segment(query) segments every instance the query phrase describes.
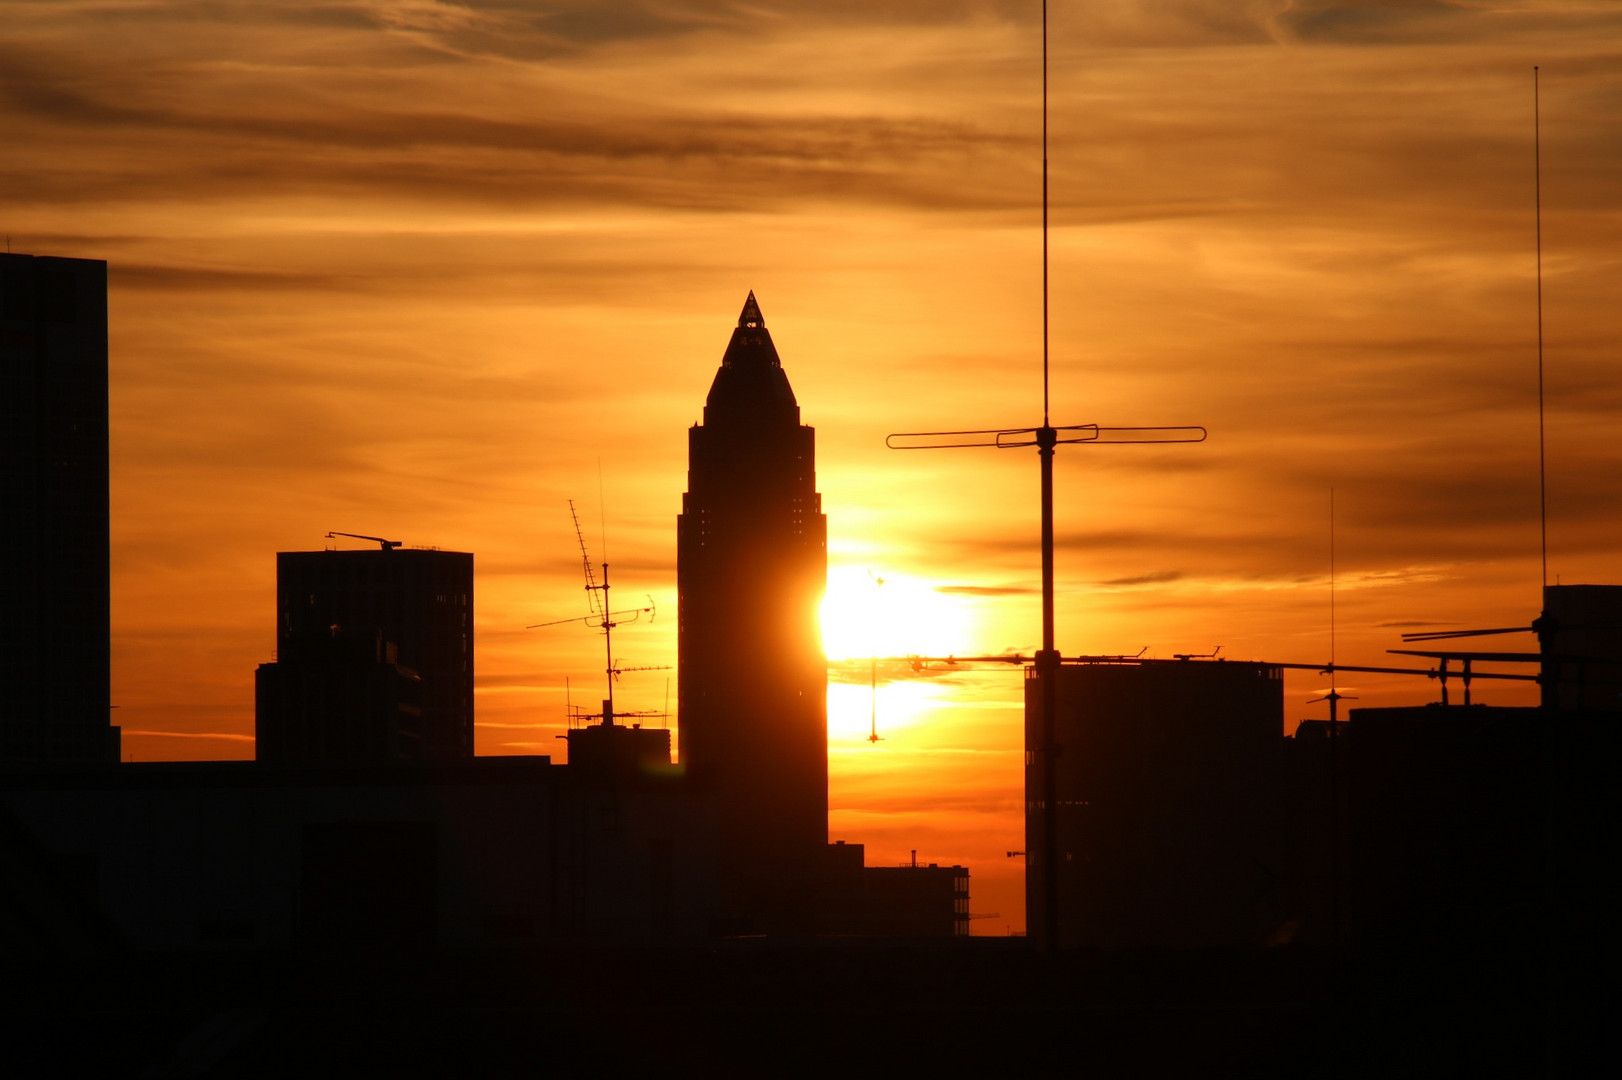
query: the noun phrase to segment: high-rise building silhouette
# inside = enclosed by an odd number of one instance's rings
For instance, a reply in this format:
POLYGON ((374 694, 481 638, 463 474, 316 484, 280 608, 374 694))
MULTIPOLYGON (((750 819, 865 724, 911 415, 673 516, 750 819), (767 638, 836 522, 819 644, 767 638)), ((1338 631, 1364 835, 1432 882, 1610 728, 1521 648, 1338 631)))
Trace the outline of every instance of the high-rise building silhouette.
POLYGON ((763 926, 793 920, 796 896, 805 896, 804 873, 821 865, 827 838, 826 658, 822 650, 818 609, 826 585, 826 523, 814 481, 814 428, 800 424, 800 410, 754 296, 750 292, 708 394, 702 422, 689 429, 689 481, 678 523, 679 758, 691 783, 715 798, 722 824, 723 861, 741 898, 740 916, 763 926))
POLYGON ((473 558, 472 553, 384 549, 277 553, 277 661, 260 667, 257 726, 260 759, 292 761, 395 758, 449 759, 473 755, 473 558), (354 725, 354 731, 321 735, 315 729, 324 724, 354 725))
POLYGON ((1540 648, 1543 658, 1541 682, 1545 704, 1560 709, 1622 712, 1622 586, 1579 584, 1544 586, 1542 618, 1534 625, 1539 632, 1540 648))
POLYGON ((349 634, 339 628, 327 639, 312 638, 299 642, 292 659, 260 665, 256 673, 256 759, 260 761, 349 763, 420 759, 425 756, 420 676, 397 662, 397 647, 380 634, 349 634))
POLYGON ((0 761, 118 761, 120 732, 110 724, 110 592, 107 281, 106 262, 0 253, 0 567, 0 761))
MULTIPOLYGON (((1282 757, 1283 683, 1281 668, 1261 663, 1175 660, 1069 664, 1058 667, 1058 945, 1103 948, 1238 946, 1264 943, 1280 924, 1281 842, 1277 793, 1282 757)), ((1026 852, 1044 851, 1041 766, 1026 764, 1026 852)), ((1038 937, 1044 924, 1045 868, 1038 857, 1028 857, 1027 924, 1038 937)), ((1035 670, 1026 683, 1026 743, 1039 743, 1043 681, 1035 670)))

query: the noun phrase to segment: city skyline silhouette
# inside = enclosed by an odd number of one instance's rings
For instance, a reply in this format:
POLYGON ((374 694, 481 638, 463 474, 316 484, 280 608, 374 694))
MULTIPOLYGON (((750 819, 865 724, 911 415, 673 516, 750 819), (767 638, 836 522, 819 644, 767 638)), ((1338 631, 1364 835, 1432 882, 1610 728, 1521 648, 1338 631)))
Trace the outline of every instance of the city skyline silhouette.
MULTIPOLYGON (((591 686, 598 641, 521 630, 573 605, 579 585, 565 499, 581 498, 591 543, 673 612, 682 443, 740 294, 755 288, 792 350, 796 389, 820 432, 820 484, 829 517, 830 595, 843 606, 829 698, 833 834, 861 832, 877 862, 923 844, 943 859, 993 867, 1020 844, 1018 680, 1004 673, 880 684, 881 744, 868 744, 867 656, 1015 651, 1034 647, 1034 483, 998 462, 896 462, 881 449, 885 432, 1025 414, 1036 385, 1035 25, 1030 11, 888 22, 797 15, 793 32, 749 20, 718 29, 658 21, 613 29, 599 16, 568 30, 485 23, 332 29, 302 22, 227 30, 229 55, 263 61, 254 78, 210 65, 216 54, 155 9, 123 33, 20 11, 8 32, 7 121, 18 182, 5 213, 14 251, 109 260, 112 344, 113 696, 127 754, 137 759, 251 757, 254 667, 273 658, 274 552, 315 549, 336 528, 479 555, 478 753, 549 753, 562 744, 564 679, 591 686), (862 75, 814 72, 807 54, 868 57, 862 75), (711 67, 763 88, 756 96, 709 89, 711 67), (527 77, 547 87, 547 106, 519 105, 527 77), (272 92, 313 67, 304 97, 272 92), (883 47, 898 34, 921 44, 904 56, 883 47), (459 169, 470 147, 497 165, 459 169)), ((1544 75, 1552 575, 1568 583, 1622 580, 1610 532, 1618 502, 1614 396, 1606 379, 1605 209, 1617 162, 1596 140, 1608 123, 1604 36, 1570 16, 1499 20, 1459 10, 1428 24, 1388 12, 1362 30, 1307 16, 1209 25, 1177 15, 1107 26, 1061 9, 1054 28, 1055 400, 1062 410, 1150 424, 1185 409, 1222 435, 1193 462, 1165 454, 1060 462, 1060 624, 1066 649, 1315 661, 1328 657, 1327 489, 1341 498, 1341 661, 1380 664, 1406 628, 1523 625, 1537 610, 1528 53, 1534 28, 1544 75)), ((621 653, 641 665, 675 663, 674 619, 625 634, 621 653)), ((1431 701, 1424 681, 1371 677, 1344 688, 1369 705, 1431 701)), ((1288 675, 1285 721, 1321 716, 1322 678, 1288 675)), ((662 675, 623 689, 647 706, 664 700, 662 675)), ((1514 688, 1482 687, 1479 701, 1518 703, 1514 688)))
POLYGON ((1432 3, 842 5, 358 3, 214 5, 10 3, 0 21, 0 302, 7 680, 0 712, 0 1017, 9 1075, 523 1074, 560 1069, 709 1077, 884 1072, 1180 1076, 1595 1075, 1612 1059, 1614 783, 1622 646, 1622 448, 1613 320, 1622 13, 1600 4, 1432 3), (1044 456, 1040 555, 1035 476, 1003 455, 890 455, 898 431, 1053 440, 1049 423, 1197 424, 1208 445, 1044 456))

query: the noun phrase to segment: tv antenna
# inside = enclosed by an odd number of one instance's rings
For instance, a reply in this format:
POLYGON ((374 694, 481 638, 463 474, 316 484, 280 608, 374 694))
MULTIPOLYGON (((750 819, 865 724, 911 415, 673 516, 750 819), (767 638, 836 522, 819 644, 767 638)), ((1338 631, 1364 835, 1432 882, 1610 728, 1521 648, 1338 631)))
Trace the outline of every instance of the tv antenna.
POLYGON ((1054 634, 1053 456, 1059 444, 1203 443, 1208 434, 1202 426, 1142 427, 1109 427, 1096 424, 1052 425, 1050 417, 1050 324, 1048 104, 1048 4, 1042 0, 1042 419, 1041 426, 970 430, 898 433, 886 437, 887 448, 899 450, 983 447, 1006 449, 1037 447, 1040 473, 1042 589, 1042 648, 1035 658, 1035 670, 1042 688, 1040 745, 1030 749, 1041 763, 1042 848, 1032 861, 1041 869, 1044 947, 1050 952, 1059 949, 1057 758, 1061 750, 1057 741, 1057 680, 1060 656, 1054 634))
POLYGON ((605 672, 607 693, 601 714, 575 713, 572 703, 567 706, 571 720, 601 718, 605 725, 613 727, 615 716, 657 716, 664 715, 648 711, 615 713, 613 700, 614 686, 623 672, 636 671, 669 670, 667 665, 647 666, 625 666, 614 659, 612 647, 612 631, 619 626, 638 622, 643 614, 647 614, 651 623, 656 614, 656 607, 650 593, 645 607, 611 610, 609 600, 609 563, 601 563, 602 581, 598 583, 586 546, 574 501, 569 499, 569 509, 581 554, 590 614, 529 625, 526 629, 542 628, 579 622, 602 630, 605 640, 606 663, 605 672))

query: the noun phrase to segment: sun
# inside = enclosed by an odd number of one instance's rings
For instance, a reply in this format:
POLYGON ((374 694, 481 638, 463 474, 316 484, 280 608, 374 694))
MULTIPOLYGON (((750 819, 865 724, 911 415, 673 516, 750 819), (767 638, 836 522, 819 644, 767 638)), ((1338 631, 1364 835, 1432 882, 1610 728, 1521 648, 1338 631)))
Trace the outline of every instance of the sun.
POLYGON ((970 616, 962 599, 938 592, 929 581, 855 567, 831 567, 828 574, 827 590, 820 610, 824 649, 830 660, 846 660, 870 657, 943 656, 965 652, 969 641, 970 616))

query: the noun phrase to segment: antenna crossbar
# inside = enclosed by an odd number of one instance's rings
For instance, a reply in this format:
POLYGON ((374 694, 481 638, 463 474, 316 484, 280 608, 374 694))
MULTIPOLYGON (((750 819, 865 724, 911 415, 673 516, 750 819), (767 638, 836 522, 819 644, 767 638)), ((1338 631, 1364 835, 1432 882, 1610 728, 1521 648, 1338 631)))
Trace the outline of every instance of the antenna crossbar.
POLYGON ((656 615, 656 607, 650 594, 648 605, 641 607, 608 612, 596 612, 590 615, 574 617, 526 625, 526 629, 542 628, 579 622, 583 624, 605 630, 637 622, 643 614, 647 614, 651 621, 656 615))
POLYGON ((886 437, 886 447, 895 450, 996 447, 1006 449, 1040 446, 1043 432, 1053 432, 1052 445, 1091 443, 1116 444, 1195 443, 1206 441, 1208 433, 1204 427, 1195 425, 1175 426, 1102 426, 1095 423, 1044 428, 1014 428, 894 433, 886 437))

